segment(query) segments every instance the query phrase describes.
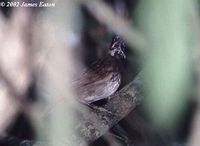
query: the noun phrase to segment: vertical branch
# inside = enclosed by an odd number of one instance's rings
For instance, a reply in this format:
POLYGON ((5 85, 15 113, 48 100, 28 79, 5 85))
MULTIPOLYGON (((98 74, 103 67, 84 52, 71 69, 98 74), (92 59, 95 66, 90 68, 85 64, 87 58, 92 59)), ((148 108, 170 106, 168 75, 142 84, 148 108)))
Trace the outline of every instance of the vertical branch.
POLYGON ((40 136, 46 137, 50 145, 55 146, 63 144, 72 145, 78 145, 73 141, 71 139, 71 135, 74 134, 73 124, 76 119, 73 109, 76 105, 75 97, 71 88, 72 77, 72 73, 74 69, 74 57, 72 52, 74 45, 73 39, 77 40, 76 31, 75 33, 77 24, 74 20, 78 10, 77 6, 77 2, 73 0, 63 1, 65 0, 56 1, 56 7, 46 10, 43 15, 39 18, 38 24, 42 28, 37 27, 36 38, 37 43, 36 47, 38 47, 45 52, 43 59, 43 65, 42 70, 38 75, 39 80, 38 83, 41 88, 40 95, 45 101, 39 109, 43 111, 47 110, 48 115, 46 117, 49 119, 42 119, 42 123, 37 123, 36 127, 40 136), (48 112, 51 108, 52 110, 48 112), (46 133, 43 132, 46 131, 46 133))

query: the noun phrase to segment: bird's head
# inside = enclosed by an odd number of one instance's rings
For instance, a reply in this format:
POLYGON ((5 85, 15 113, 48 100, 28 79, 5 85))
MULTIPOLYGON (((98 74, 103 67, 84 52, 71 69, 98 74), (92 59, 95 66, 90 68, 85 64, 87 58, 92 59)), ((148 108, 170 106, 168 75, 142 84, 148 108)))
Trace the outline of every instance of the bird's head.
POLYGON ((118 59, 125 59, 126 57, 125 52, 124 54, 125 48, 125 44, 123 40, 118 36, 115 36, 113 39, 111 44, 109 48, 109 54, 112 56, 117 58, 118 59))

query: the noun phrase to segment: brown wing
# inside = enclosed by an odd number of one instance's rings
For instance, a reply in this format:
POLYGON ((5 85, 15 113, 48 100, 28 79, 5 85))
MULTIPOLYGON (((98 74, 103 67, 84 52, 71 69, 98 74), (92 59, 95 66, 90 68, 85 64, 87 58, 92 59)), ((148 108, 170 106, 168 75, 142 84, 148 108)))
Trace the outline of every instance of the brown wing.
POLYGON ((111 73, 110 74, 104 77, 103 79, 94 81, 87 84, 82 85, 84 86, 79 86, 77 89, 78 97, 79 95, 79 100, 85 103, 89 103, 100 100, 101 99, 105 98, 111 95, 118 89, 120 82, 121 76, 119 75, 116 76, 115 74, 111 73), (115 78, 117 79, 114 79, 115 78))
POLYGON ((87 85, 99 80, 100 80, 106 76, 106 74, 104 68, 106 68, 105 65, 106 60, 107 56, 103 58, 98 60, 95 62, 82 74, 81 75, 73 84, 76 86, 74 87, 79 87, 87 85))
MULTIPOLYGON (((90 66, 88 70, 83 73, 74 83, 74 86, 78 96, 81 101, 86 101, 87 103, 99 100, 108 96, 110 96, 111 93, 112 95, 112 90, 109 90, 105 89, 111 87, 108 84, 111 80, 116 72, 118 72, 118 65, 116 65, 112 64, 113 60, 110 60, 113 58, 105 57, 103 59, 99 60, 91 66, 90 66), (86 100, 87 98, 87 102, 86 100)), ((114 91, 117 89, 113 90, 114 91)))

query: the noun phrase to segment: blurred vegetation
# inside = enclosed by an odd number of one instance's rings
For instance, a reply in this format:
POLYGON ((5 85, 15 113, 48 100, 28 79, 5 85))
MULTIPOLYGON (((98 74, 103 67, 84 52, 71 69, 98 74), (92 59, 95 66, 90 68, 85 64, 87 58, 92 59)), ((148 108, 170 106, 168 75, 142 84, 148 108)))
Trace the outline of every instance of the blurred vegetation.
MULTIPOLYGON (((119 123, 121 130, 117 129, 121 133, 125 133, 126 137, 137 146, 154 145, 186 145, 191 131, 190 126, 197 107, 199 106, 197 99, 198 95, 196 90, 199 90, 198 85, 199 79, 198 77, 200 73, 196 71, 199 64, 194 58, 194 53, 199 52, 198 35, 197 27, 199 27, 199 1, 191 0, 165 0, 161 1, 155 0, 110 0, 98 1, 76 0, 75 4, 71 1, 67 2, 66 10, 61 12, 62 16, 58 17, 52 16, 62 24, 57 24, 62 27, 56 35, 61 34, 65 31, 68 33, 68 37, 72 37, 71 33, 75 33, 75 36, 80 40, 75 48, 77 49, 76 53, 80 55, 83 67, 88 67, 91 63, 105 55, 108 46, 113 35, 118 34, 126 41, 126 46, 127 60, 123 61, 124 66, 123 73, 123 82, 120 89, 135 78, 139 72, 143 83, 144 91, 144 98, 141 106, 140 106, 119 123), (113 18, 109 18, 113 13, 120 17, 113 18), (97 13, 101 11, 94 8, 102 8, 103 13, 97 13), (66 16, 67 21, 59 21, 66 16), (125 29, 120 26, 127 26, 125 29), (104 14, 108 11, 109 15, 104 14), (75 7, 70 7, 72 5, 75 7)), ((20 139, 35 139, 35 133, 34 129, 30 124, 30 119, 20 113, 16 121, 8 130, 9 134, 20 139)), ((34 80, 28 92, 32 95, 37 96, 36 81, 34 80)), ((108 145, 105 136, 90 145, 108 145)), ((7 20, 14 9, 1 9, 7 20)), ((41 16, 47 9, 37 9, 32 12, 41 16)), ((63 119, 63 116, 55 112, 55 124, 59 118, 63 119)), ((115 134, 116 126, 110 131, 115 134)), ((122 144, 126 144, 123 140, 119 140, 122 144)), ((104 104, 106 101, 99 103, 98 105, 104 104)), ((58 130, 62 131, 62 128, 58 130)))
POLYGON ((191 95, 192 81, 192 74, 193 72, 191 62, 192 64, 192 55, 191 51, 193 50, 194 46, 192 43, 194 39, 194 25, 192 20, 191 9, 192 5, 194 4, 193 1, 186 1, 184 2, 180 0, 172 1, 160 1, 160 2, 152 0, 147 2, 141 0, 140 4, 138 7, 138 19, 142 30, 146 35, 148 39, 148 51, 144 54, 142 62, 145 69, 144 74, 144 81, 146 93, 145 108, 151 118, 157 126, 161 126, 164 128, 172 128, 178 125, 181 119, 182 115, 186 109, 188 101, 188 97, 191 95))

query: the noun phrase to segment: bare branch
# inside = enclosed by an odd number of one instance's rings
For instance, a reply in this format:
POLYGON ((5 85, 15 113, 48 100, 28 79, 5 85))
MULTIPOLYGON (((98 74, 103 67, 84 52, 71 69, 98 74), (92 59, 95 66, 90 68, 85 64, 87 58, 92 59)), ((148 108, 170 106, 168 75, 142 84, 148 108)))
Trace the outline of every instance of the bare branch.
POLYGON ((142 99, 141 92, 141 83, 138 77, 135 80, 131 82, 118 92, 115 94, 113 96, 108 102, 107 104, 102 107, 94 107, 94 109, 89 111, 88 113, 81 113, 83 114, 79 121, 81 122, 80 126, 77 128, 79 129, 82 136, 86 138, 87 141, 93 141, 95 140, 104 134, 113 126, 130 113, 142 99))

